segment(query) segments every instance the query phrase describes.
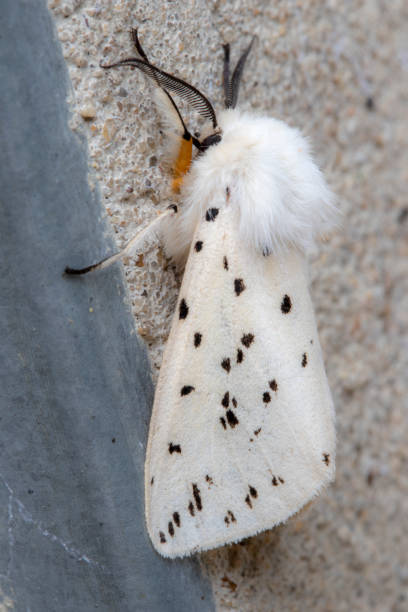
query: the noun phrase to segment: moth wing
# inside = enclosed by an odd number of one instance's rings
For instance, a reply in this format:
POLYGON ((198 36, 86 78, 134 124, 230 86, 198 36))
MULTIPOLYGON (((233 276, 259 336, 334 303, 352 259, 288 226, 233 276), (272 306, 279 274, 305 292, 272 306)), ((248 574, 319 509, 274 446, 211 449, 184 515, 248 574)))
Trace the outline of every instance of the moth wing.
POLYGON ((299 254, 291 252, 281 259, 252 252, 239 242, 237 215, 228 203, 224 207, 209 209, 197 226, 183 280, 169 339, 166 347, 156 392, 149 434, 145 471, 147 526, 155 548, 164 556, 174 557, 212 548, 250 536, 284 521, 317 494, 334 477, 335 439, 333 406, 324 368, 304 262, 299 254))

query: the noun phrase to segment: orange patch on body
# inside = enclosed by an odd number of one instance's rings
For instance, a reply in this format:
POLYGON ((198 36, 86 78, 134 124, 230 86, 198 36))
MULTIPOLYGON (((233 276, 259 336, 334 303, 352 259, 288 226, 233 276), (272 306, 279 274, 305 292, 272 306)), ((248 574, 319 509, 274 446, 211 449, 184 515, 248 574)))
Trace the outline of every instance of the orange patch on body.
POLYGON ((174 165, 173 173, 172 190, 177 193, 180 189, 185 175, 188 171, 190 167, 191 163, 192 155, 192 139, 191 137, 187 140, 182 137, 177 158, 174 165))

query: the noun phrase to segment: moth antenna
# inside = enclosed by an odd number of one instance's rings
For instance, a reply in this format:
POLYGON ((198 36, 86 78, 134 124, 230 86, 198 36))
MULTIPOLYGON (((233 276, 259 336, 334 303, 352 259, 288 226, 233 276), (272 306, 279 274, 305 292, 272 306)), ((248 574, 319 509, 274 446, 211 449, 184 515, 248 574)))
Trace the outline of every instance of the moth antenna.
POLYGON ((126 245, 121 251, 111 256, 104 258, 99 262, 83 268, 78 269, 67 266, 63 272, 67 275, 82 275, 95 270, 101 270, 108 267, 123 257, 130 254, 135 249, 141 246, 146 238, 155 231, 157 226, 167 217, 178 212, 177 206, 171 205, 145 228, 136 234, 126 245))
POLYGON ((230 76, 230 47, 229 42, 223 45, 224 54, 223 73, 223 77, 224 99, 226 108, 230 108, 232 103, 232 94, 230 76))
MULTIPOLYGON (((172 97, 167 90, 162 87, 157 79, 155 79, 157 86, 163 91, 167 98, 170 105, 175 112, 181 124, 184 134, 184 136, 188 136, 189 132, 178 108, 172 97)), ((142 60, 151 65, 146 53, 143 48, 140 42, 138 35, 138 29, 133 27, 130 31, 131 38, 136 49, 142 60)), ((108 68, 108 66, 105 67, 108 68)))
MULTIPOLYGON (((170 106, 175 112, 181 125, 183 132, 183 138, 187 140, 191 138, 193 143, 196 147, 196 148, 200 149, 200 143, 197 138, 193 137, 186 126, 178 107, 174 100, 168 91, 162 86, 157 78, 155 78, 156 85, 162 90, 165 95, 170 106)), ((146 53, 143 48, 140 42, 138 35, 138 28, 132 28, 130 32, 133 43, 136 49, 142 60, 151 66, 152 65, 148 58, 146 53)), ((106 68, 113 67, 111 66, 101 66, 106 68)))
MULTIPOLYGON (((175 112, 182 127, 183 133, 183 138, 188 141, 191 137, 192 142, 197 149, 201 150, 199 140, 192 135, 188 129, 179 110, 179 109, 173 98, 170 94, 160 83, 157 78, 155 80, 157 85, 166 97, 170 112, 173 110, 175 112)), ((138 53, 144 61, 150 65, 152 65, 145 52, 140 42, 138 35, 138 28, 132 28, 130 32, 132 40, 136 49, 138 53)))
POLYGON ((177 105, 172 97, 169 92, 158 84, 159 88, 165 95, 170 105, 174 110, 180 122, 183 129, 183 139, 187 140, 191 139, 194 145, 200 150, 200 143, 197 138, 191 135, 190 131, 188 130, 177 105))
POLYGON ((148 63, 150 63, 145 52, 144 51, 138 37, 138 29, 136 28, 132 28, 130 32, 132 40, 137 51, 141 58, 148 63))
MULTIPOLYGON (((179 141, 176 155, 174 146, 172 156, 174 159, 172 188, 174 192, 178 192, 191 163, 192 155, 192 144, 201 152, 202 148, 200 141, 190 133, 185 123, 177 105, 171 95, 158 77, 158 73, 149 60, 138 38, 138 30, 134 27, 130 33, 134 45, 145 66, 151 67, 151 72, 143 71, 154 80, 156 87, 156 104, 163 113, 163 117, 167 125, 171 129, 178 125, 181 129, 181 141, 179 141)), ((131 60, 138 58, 129 58, 131 60)))
POLYGON ((207 119, 212 121, 214 129, 217 127, 217 122, 215 112, 210 102, 198 89, 181 79, 163 71, 146 61, 138 58, 127 58, 109 65, 100 63, 100 67, 106 69, 123 66, 131 66, 136 67, 153 80, 161 87, 165 90, 170 90, 184 99, 202 116, 207 119))
POLYGON ((228 99, 229 104, 225 103, 227 108, 235 108, 237 103, 240 83, 245 63, 248 56, 250 52, 256 37, 254 36, 246 49, 242 54, 238 61, 231 78, 228 89, 231 93, 228 99))
MULTIPOLYGON (((170 94, 165 88, 161 86, 157 79, 156 82, 161 91, 165 94, 170 105, 176 113, 184 131, 183 136, 184 140, 189 140, 191 138, 193 144, 196 148, 200 150, 200 141, 190 133, 185 123, 178 107, 173 98, 170 94)), ((145 61, 151 65, 151 63, 148 59, 147 56, 142 47, 138 37, 138 33, 137 29, 132 29, 131 32, 132 39, 137 50, 139 54, 145 61)))

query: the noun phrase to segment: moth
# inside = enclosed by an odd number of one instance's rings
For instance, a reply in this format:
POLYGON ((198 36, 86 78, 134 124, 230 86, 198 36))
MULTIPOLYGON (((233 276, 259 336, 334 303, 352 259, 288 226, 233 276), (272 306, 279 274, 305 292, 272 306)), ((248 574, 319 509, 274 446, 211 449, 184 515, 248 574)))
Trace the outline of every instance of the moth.
POLYGON ((279 120, 236 110, 241 75, 253 42, 247 47, 231 74, 229 45, 224 45, 223 80, 225 107, 217 116, 209 100, 193 86, 150 63, 134 29, 131 34, 138 55, 103 67, 134 66, 152 80, 160 106, 177 135, 177 152, 173 167, 173 191, 178 200, 119 253, 87 268, 65 270, 69 274, 80 274, 105 267, 140 246, 152 230, 159 229, 167 255, 185 270, 156 390, 148 440, 145 468, 145 500, 147 529, 155 549, 165 557, 179 557, 231 543, 276 526, 295 514, 335 477, 335 441, 334 408, 325 372, 308 284, 306 254, 335 222, 336 210, 331 193, 311 155, 309 144, 299 131, 279 120), (172 95, 185 99, 208 123, 207 133, 201 140, 189 132, 172 95))

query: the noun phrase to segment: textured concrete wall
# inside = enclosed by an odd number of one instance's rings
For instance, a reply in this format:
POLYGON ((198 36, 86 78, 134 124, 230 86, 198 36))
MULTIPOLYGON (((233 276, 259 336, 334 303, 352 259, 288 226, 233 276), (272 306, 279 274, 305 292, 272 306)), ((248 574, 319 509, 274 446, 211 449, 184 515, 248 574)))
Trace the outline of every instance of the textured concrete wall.
MULTIPOLYGON (((199 86, 217 106, 222 103, 221 84, 222 42, 230 41, 236 55, 254 32, 258 37, 241 89, 241 107, 276 116, 303 129, 312 140, 318 160, 338 198, 344 227, 322 247, 312 263, 312 291, 329 378, 338 412, 338 469, 336 483, 311 506, 282 527, 238 545, 201 555, 202 564, 210 574, 219 610, 405 610, 407 605, 408 570, 407 551, 402 534, 407 533, 407 366, 408 272, 407 131, 408 7, 405 1, 356 0, 352 2, 291 0, 163 2, 53 0, 49 2, 71 78, 72 127, 88 138, 90 162, 89 184, 98 182, 119 246, 169 202, 168 178, 162 167, 164 144, 157 127, 158 118, 151 102, 150 90, 141 75, 126 69, 106 73, 97 66, 100 59, 112 61, 132 53, 127 29, 138 25, 143 43, 155 63, 199 86)), ((156 377, 176 298, 179 279, 156 248, 142 259, 128 260, 125 270, 136 326, 146 343, 156 377)), ((92 232, 83 235, 83 251, 78 251, 73 264, 86 265, 92 238, 92 232)))

